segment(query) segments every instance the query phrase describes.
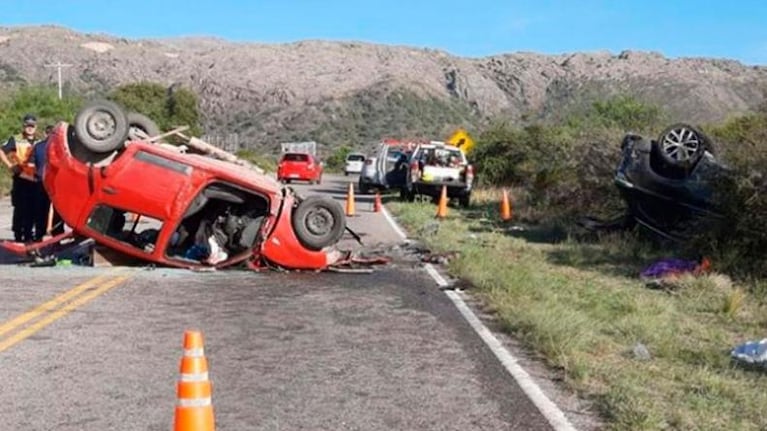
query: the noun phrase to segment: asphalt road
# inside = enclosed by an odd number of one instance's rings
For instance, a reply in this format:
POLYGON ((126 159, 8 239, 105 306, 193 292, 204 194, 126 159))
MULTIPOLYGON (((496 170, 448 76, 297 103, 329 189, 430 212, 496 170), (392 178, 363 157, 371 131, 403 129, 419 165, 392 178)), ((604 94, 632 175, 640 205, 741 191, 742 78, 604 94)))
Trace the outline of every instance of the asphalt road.
MULTIPOLYGON (((233 270, 205 273, 150 267, 111 268, 71 267, 36 268, 14 265, 0 266, 0 428, 4 430, 166 430, 172 426, 183 332, 188 329, 202 330, 209 363, 217 430, 544 430, 552 427, 417 261, 404 254, 397 254, 393 263, 370 274, 248 272, 233 270)), ((381 213, 372 213, 372 197, 357 197, 357 214, 348 223, 363 236, 364 247, 348 236, 341 245, 354 250, 392 247, 402 241, 381 213)), ((330 193, 343 200, 350 178, 326 176, 324 183, 316 187, 296 186, 303 193, 330 193)), ((7 200, 0 202, 0 229, 4 228, 9 214, 7 200)))

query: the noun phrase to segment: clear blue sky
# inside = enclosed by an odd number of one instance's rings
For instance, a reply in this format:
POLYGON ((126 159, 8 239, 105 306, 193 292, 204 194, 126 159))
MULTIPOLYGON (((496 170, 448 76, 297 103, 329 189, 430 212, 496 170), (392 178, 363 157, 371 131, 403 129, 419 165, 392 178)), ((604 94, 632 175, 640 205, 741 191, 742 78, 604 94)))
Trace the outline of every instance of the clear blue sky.
POLYGON ((442 49, 457 55, 475 57, 517 51, 548 53, 606 50, 616 53, 624 49, 659 51, 668 56, 708 56, 737 59, 745 63, 767 65, 767 0, 538 0, 441 0, 316 0, 227 1, 133 0, 122 1, 104 0, 2 0, 0 25, 57 24, 87 32, 101 32, 129 38, 147 38, 171 36, 216 36, 233 41, 286 42, 308 39, 351 40, 442 49))

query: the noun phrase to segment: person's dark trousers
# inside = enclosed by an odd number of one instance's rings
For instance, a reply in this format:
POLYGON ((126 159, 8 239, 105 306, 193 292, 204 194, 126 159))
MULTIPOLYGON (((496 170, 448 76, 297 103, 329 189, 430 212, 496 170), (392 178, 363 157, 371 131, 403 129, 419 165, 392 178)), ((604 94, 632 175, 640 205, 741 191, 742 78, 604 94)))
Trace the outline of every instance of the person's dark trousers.
POLYGON ((33 241, 33 230, 38 197, 37 191, 38 183, 24 179, 15 176, 13 179, 11 195, 13 209, 12 229, 14 233, 14 240, 18 242, 29 242, 33 241))
MULTIPOLYGON (((37 202, 35 210, 34 237, 34 241, 41 241, 46 234, 49 211, 51 210, 51 203, 41 181, 37 183, 37 202)), ((54 209, 52 223, 52 230, 51 234, 55 236, 64 232, 64 224, 58 213, 54 209)))

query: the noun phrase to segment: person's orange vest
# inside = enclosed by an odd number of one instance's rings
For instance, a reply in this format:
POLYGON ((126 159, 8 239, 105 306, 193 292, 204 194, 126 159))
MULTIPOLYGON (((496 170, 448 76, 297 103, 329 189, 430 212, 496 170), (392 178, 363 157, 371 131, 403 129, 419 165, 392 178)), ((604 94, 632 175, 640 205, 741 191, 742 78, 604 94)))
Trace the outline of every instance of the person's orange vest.
POLYGON ((22 168, 19 177, 31 181, 36 181, 35 174, 35 166, 30 160, 32 153, 33 143, 26 139, 25 139, 23 135, 18 135, 14 137, 16 144, 16 151, 9 154, 9 158, 13 165, 18 165, 22 168))

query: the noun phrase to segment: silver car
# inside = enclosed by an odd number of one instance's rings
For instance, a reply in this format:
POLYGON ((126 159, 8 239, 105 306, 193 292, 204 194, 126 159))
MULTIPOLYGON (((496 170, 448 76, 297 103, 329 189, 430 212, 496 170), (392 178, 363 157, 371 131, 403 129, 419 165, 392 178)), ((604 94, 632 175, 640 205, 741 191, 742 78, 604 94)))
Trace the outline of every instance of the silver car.
POLYGON ((376 157, 366 157, 363 163, 363 166, 359 176, 358 188, 361 194, 367 194, 373 189, 379 188, 378 187, 375 180, 376 176, 376 157))
POLYGON ((409 155, 408 148, 403 145, 397 145, 390 143, 382 142, 378 146, 374 154, 366 158, 360 175, 359 186, 360 192, 364 194, 369 192, 374 189, 383 191, 393 189, 397 190, 404 186, 407 172, 407 164, 409 160, 409 155))

